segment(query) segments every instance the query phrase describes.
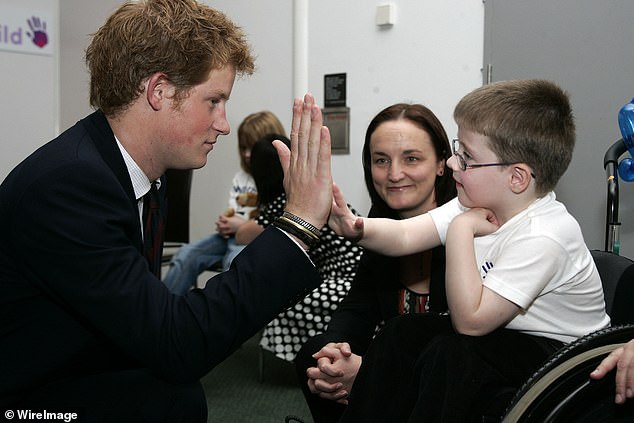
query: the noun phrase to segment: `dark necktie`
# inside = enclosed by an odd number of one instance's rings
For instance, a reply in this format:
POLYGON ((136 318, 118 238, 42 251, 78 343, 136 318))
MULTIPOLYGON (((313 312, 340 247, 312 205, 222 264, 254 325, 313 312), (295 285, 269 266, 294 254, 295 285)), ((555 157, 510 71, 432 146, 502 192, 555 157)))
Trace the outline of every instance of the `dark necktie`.
POLYGON ((160 279, 161 275, 161 264, 165 223, 165 219, 162 212, 161 201, 160 195, 156 186, 156 182, 153 182, 150 190, 144 197, 143 213, 144 227, 144 254, 148 262, 150 271, 160 279))

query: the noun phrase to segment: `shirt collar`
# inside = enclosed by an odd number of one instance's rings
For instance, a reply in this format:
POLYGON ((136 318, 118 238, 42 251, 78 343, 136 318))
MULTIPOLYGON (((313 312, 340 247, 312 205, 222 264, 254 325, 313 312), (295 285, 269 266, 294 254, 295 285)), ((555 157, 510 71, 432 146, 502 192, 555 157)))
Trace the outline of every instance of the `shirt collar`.
MULTIPOLYGON (((149 179, 130 155, 115 135, 115 139, 123 157, 127 169, 131 180, 136 199, 138 200, 144 196, 151 189, 151 183, 149 179)), ((157 187, 160 188, 160 178, 157 181, 157 187)))

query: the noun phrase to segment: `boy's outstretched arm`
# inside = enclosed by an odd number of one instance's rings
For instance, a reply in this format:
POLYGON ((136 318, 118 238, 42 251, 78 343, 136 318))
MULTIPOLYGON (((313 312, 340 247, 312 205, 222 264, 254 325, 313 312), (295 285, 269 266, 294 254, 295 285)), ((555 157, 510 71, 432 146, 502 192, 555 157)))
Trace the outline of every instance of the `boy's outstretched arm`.
POLYGON ((356 216, 350 211, 340 188, 333 183, 333 202, 329 219, 329 225, 337 234, 356 241, 365 248, 390 256, 401 256, 424 251, 441 244, 440 237, 431 217, 427 213, 407 219, 399 220, 380 218, 364 218, 356 216))

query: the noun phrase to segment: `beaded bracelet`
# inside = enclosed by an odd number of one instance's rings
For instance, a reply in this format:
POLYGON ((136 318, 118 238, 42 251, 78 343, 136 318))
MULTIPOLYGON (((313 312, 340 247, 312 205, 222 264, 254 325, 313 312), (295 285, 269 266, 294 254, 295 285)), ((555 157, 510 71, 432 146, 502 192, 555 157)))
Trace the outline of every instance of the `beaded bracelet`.
POLYGON ((309 237, 318 240, 320 237, 316 235, 308 229, 289 219, 284 216, 279 217, 280 220, 292 225, 304 233, 309 237))
POLYGON ((287 211, 284 211, 282 216, 294 222, 307 229, 317 237, 319 238, 321 235, 320 229, 298 216, 287 211))
POLYGON ((283 216, 280 216, 274 220, 273 225, 296 237, 300 240, 310 248, 314 247, 319 241, 320 237, 316 235, 306 228, 295 222, 283 216))

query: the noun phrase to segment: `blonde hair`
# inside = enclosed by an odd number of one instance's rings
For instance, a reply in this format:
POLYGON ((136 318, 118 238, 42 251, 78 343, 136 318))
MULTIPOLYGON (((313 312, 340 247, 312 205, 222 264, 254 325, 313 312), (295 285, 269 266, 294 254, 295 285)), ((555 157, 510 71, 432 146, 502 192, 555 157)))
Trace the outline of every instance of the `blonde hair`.
MULTIPOLYGON (((269 111, 261 111, 247 115, 238 127, 238 145, 239 151, 252 148, 255 143, 261 138, 269 134, 278 134, 286 136, 285 130, 282 124, 275 114, 269 111)), ((243 170, 250 174, 250 166, 240 154, 240 163, 243 170)))

